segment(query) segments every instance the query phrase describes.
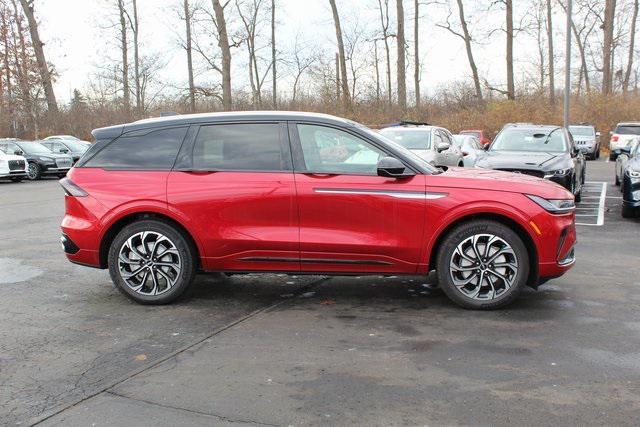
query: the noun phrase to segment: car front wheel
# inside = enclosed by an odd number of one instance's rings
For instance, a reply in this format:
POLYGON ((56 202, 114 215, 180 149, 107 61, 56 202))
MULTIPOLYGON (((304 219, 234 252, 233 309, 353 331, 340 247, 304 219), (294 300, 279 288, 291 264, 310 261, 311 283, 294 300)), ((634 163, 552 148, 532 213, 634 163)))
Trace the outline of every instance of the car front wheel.
POLYGON ((439 249, 436 268, 440 286, 450 299, 464 308, 485 310, 501 308, 511 303, 518 295, 526 284, 530 269, 528 252, 519 236, 510 227, 497 222, 486 220, 473 220, 457 227, 446 236, 439 249))
POLYGON ((33 163, 33 162, 28 164, 27 175, 28 179, 31 180, 37 180, 41 178, 41 170, 40 166, 36 163, 33 163))
POLYGON ((173 302, 185 292, 194 279, 196 270, 196 251, 184 235, 170 224, 156 220, 142 220, 128 225, 117 234, 110 247, 108 261, 110 275, 117 288, 130 299, 142 304, 165 304, 173 302))

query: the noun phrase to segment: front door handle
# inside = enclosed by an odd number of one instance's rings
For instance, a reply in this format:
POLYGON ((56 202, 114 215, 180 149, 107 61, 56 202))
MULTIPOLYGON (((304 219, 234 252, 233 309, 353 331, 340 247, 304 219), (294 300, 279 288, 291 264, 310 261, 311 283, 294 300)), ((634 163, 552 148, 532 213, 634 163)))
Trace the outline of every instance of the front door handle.
POLYGON ((181 169, 177 169, 177 171, 196 175, 206 175, 211 174, 217 172, 217 170, 208 169, 188 168, 185 168, 181 169))

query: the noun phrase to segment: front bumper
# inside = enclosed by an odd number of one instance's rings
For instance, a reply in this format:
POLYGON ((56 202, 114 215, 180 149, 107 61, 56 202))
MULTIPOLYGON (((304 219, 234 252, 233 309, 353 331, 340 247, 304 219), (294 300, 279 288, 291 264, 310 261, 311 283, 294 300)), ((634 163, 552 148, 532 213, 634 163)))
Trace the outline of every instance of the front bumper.
POLYGON ((43 166, 45 167, 41 168, 41 173, 44 174, 59 174, 66 173, 72 168, 70 167, 65 167, 47 166, 43 166))
POLYGON ((623 190, 623 205, 634 208, 640 207, 640 178, 632 178, 626 173, 624 173, 622 186, 623 190))
POLYGON ((546 176, 545 174, 545 179, 547 179, 560 185, 570 191, 572 190, 572 183, 571 174, 566 174, 568 175, 560 176, 556 175, 550 176, 546 176))
POLYGON ((4 172, 0 173, 0 178, 9 178, 22 177, 26 177, 27 175, 26 171, 11 171, 9 172, 4 172))
POLYGON ((538 283, 560 276, 573 267, 575 260, 575 247, 577 242, 577 238, 575 226, 575 212, 572 212, 560 215, 556 215, 545 212, 535 216, 532 220, 537 226, 541 233, 538 237, 538 283))

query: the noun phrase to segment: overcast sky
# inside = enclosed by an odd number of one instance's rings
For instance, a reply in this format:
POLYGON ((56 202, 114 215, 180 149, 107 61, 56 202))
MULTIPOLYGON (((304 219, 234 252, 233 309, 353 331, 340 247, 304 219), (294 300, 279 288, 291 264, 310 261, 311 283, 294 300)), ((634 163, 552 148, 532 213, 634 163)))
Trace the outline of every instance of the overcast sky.
MULTIPOLYGON (((56 95, 65 103, 74 88, 86 89, 91 78, 99 66, 107 66, 118 59, 118 51, 113 29, 109 28, 114 18, 113 0, 36 0, 36 13, 41 23, 41 34, 44 41, 48 60, 55 65, 59 76, 55 85, 56 95)), ((439 87, 470 78, 469 69, 463 42, 435 24, 444 22, 448 13, 448 6, 423 6, 421 10, 421 54, 424 67, 422 71, 422 91, 428 95, 439 87)), ((161 73, 161 79, 172 87, 183 87, 187 84, 185 51, 180 48, 179 39, 184 28, 177 11, 183 0, 138 0, 141 31, 142 53, 160 54, 166 66, 161 73)), ((328 0, 278 0, 278 15, 277 42, 281 51, 292 45, 297 34, 305 43, 316 45, 330 52, 335 49, 335 36, 328 0)), ((487 39, 487 33, 502 26, 503 13, 499 9, 489 12, 474 9, 476 1, 466 1, 472 31, 481 42, 475 46, 474 52, 480 73, 493 84, 503 84, 505 72, 504 49, 504 33, 497 31, 487 39)), ((375 0, 337 0, 345 31, 356 24, 366 31, 375 31, 379 24, 375 0)), ((516 80, 522 79, 525 73, 536 72, 531 63, 538 53, 535 41, 527 34, 518 34, 515 45, 516 67, 516 80)), ((234 50, 234 87, 242 87, 247 84, 246 71, 246 50, 234 50)), ((555 14, 556 50, 560 59, 563 54, 563 33, 564 15, 558 9, 555 14)), ((406 31, 407 40, 411 43, 413 39, 413 1, 405 1, 406 31)), ((530 1, 520 0, 514 2, 516 22, 527 12, 530 1)), ((203 81, 215 81, 217 75, 200 64, 197 79, 203 81)), ((391 0, 390 10, 395 12, 395 2, 391 0)), ((562 63, 557 63, 558 71, 562 72, 562 63)), ((409 89, 413 87, 411 79, 409 89)))

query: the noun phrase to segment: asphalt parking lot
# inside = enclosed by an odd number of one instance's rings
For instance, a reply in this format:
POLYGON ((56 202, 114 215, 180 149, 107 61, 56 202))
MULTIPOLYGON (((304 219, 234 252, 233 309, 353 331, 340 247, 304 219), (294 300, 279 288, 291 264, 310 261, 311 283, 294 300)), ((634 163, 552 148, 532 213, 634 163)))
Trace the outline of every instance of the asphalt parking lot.
POLYGON ((0 424, 91 425, 223 425, 240 424, 279 425, 513 424, 520 425, 640 425, 640 220, 622 220, 620 192, 613 184, 613 162, 588 161, 586 190, 578 211, 577 264, 568 274, 524 295, 508 309, 488 313, 461 310, 423 280, 410 277, 367 277, 329 278, 309 276, 260 275, 199 277, 189 296, 170 306, 146 307, 130 302, 112 287, 107 272, 68 264, 59 246, 59 223, 64 211, 62 191, 55 180, 18 184, 0 183, 0 424))

